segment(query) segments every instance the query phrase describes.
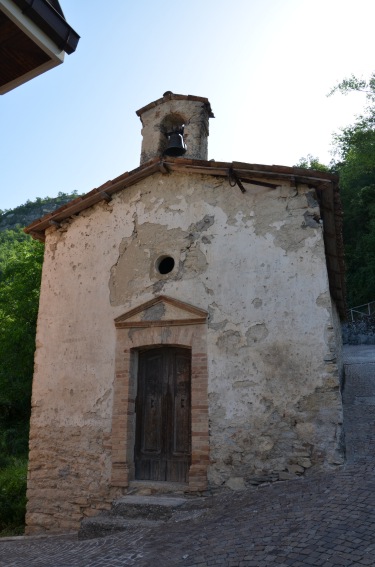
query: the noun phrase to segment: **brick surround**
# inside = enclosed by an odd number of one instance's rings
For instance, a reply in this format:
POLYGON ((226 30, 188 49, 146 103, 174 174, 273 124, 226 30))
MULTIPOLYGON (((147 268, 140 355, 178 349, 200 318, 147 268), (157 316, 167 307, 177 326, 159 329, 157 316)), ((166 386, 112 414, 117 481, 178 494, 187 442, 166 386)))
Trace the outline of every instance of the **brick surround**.
MULTIPOLYGON (((112 468, 111 485, 119 487, 127 487, 130 481, 134 479, 135 405, 138 365, 138 354, 141 349, 158 346, 171 346, 189 348, 191 352, 191 396, 192 458, 189 470, 189 491, 204 491, 207 487, 207 471, 209 460, 208 401, 207 334, 206 313, 186 305, 199 316, 193 319, 178 319, 126 322, 127 314, 116 320, 117 343, 116 348, 116 371, 114 393, 114 402, 112 422, 112 468)), ((179 302, 175 303, 180 307, 186 304, 179 302)))

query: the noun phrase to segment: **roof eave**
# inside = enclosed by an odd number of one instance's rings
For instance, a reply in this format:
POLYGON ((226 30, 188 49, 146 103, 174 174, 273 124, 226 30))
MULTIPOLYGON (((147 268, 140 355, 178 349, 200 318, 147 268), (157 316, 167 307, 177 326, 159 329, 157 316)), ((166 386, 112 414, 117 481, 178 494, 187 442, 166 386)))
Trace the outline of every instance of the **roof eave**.
POLYGON ((237 162, 220 162, 169 157, 165 158, 155 157, 137 168, 103 184, 84 195, 75 199, 52 212, 36 220, 23 230, 28 233, 42 233, 51 225, 51 221, 59 223, 105 199, 111 198, 113 194, 124 189, 157 172, 166 173, 174 172, 189 173, 197 173, 222 177, 228 177, 231 171, 238 178, 250 183, 260 177, 275 181, 274 186, 279 186, 283 180, 319 186, 329 183, 337 183, 339 179, 336 175, 293 167, 280 166, 276 165, 270 166, 237 162))
POLYGON ((61 15, 47 0, 12 0, 30 20, 31 20, 62 50, 68 54, 73 53, 76 49, 80 37, 67 22, 61 12, 61 15))
POLYGON ((32 13, 29 11, 23 12, 19 5, 24 4, 27 0, 0 0, 0 13, 1 19, 9 20, 9 24, 20 34, 11 39, 7 43, 8 55, 0 60, 1 71, 0 96, 25 83, 43 73, 61 64, 64 60, 65 52, 72 52, 78 41, 79 37, 66 22, 64 18, 45 0, 34 0, 33 8, 36 13, 39 6, 43 5, 45 10, 52 14, 55 22, 59 22, 60 29, 57 35, 51 32, 51 27, 40 26, 40 20, 31 17, 32 13), (22 39, 21 46, 17 43, 22 39))

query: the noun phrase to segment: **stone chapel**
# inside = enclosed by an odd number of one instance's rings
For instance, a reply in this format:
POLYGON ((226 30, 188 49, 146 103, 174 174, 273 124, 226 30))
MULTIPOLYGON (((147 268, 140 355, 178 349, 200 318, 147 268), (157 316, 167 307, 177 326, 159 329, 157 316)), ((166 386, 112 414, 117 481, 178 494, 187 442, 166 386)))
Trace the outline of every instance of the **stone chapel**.
POLYGON ((207 160, 207 142, 212 111, 207 98, 170 93, 138 110, 143 136, 140 166, 33 222, 25 231, 46 243, 38 321, 32 401, 28 487, 27 534, 76 530, 82 519, 99 513, 136 483, 179 483, 183 491, 198 493, 219 488, 238 489, 264 482, 290 479, 319 467, 335 467, 343 462, 342 408, 340 385, 342 371, 339 318, 345 311, 343 252, 341 230, 342 218, 337 177, 328 173, 291 167, 207 160))

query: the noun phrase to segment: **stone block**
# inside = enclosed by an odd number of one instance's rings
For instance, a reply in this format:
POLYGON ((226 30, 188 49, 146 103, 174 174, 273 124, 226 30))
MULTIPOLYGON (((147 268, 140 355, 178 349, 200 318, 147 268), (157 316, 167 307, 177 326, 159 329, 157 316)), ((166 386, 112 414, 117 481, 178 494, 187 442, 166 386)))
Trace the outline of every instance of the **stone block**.
POLYGON ((296 475, 290 472, 286 472, 282 471, 279 474, 279 480, 291 480, 296 478, 296 475))
POLYGON ((243 490, 246 488, 244 478, 240 477, 230 477, 226 482, 226 486, 232 490, 234 491, 238 491, 243 490))
POLYGON ((292 465, 288 465, 287 468, 290 473, 297 474, 303 474, 305 469, 305 468, 299 465, 295 464, 290 464, 292 465))

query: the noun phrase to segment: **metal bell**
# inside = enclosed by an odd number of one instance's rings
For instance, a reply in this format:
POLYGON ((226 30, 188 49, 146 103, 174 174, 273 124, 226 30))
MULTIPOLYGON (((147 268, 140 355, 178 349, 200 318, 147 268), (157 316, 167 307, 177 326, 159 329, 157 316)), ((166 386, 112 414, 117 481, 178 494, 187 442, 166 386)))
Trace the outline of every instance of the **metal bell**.
POLYGON ((183 136, 184 128, 182 127, 167 133, 168 143, 167 147, 163 153, 163 154, 168 156, 175 157, 182 156, 187 150, 186 144, 184 142, 183 136))

